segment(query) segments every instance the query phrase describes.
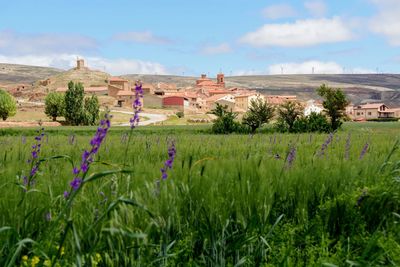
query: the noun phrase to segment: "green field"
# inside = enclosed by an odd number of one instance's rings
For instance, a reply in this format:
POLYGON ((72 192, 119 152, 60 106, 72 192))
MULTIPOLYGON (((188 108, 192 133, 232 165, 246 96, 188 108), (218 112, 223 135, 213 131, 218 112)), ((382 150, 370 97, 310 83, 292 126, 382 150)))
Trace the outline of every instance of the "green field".
POLYGON ((89 169, 83 184, 66 199, 63 195, 64 191, 70 191, 70 183, 74 177, 72 169, 80 164, 82 152, 90 149, 90 140, 96 131, 96 127, 58 127, 46 129, 39 157, 42 161, 32 186, 24 188, 22 177, 30 172, 31 147, 34 143, 35 129, 0 129, 0 266, 109 266, 400 266, 400 144, 396 143, 400 136, 400 123, 350 123, 332 136, 325 134, 285 134, 261 133, 254 135, 210 135, 208 126, 190 126, 140 127, 133 130, 129 145, 129 129, 112 127, 89 169), (177 153, 167 179, 162 180, 160 171, 168 157, 167 151, 171 141, 175 143, 177 153))

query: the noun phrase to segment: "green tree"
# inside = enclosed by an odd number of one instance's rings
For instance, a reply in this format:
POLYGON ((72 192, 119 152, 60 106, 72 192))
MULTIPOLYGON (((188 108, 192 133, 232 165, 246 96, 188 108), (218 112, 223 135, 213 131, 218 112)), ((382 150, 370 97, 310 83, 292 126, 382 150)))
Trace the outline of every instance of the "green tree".
POLYGON ((221 104, 217 103, 215 109, 214 109, 210 112, 218 117, 214 122, 213 126, 212 127, 212 131, 213 133, 222 134, 226 134, 231 133, 236 131, 240 129, 240 124, 236 121, 235 120, 237 117, 237 113, 230 111, 228 111, 228 107, 227 105, 223 106, 221 104))
POLYGON ((66 122, 72 125, 79 125, 84 123, 84 116, 85 118, 84 109, 84 89, 82 83, 75 83, 71 80, 68 84, 68 89, 65 95, 65 116, 66 122))
POLYGON ((288 101, 281 105, 278 109, 278 121, 277 126, 278 130, 285 132, 285 131, 292 132, 293 132, 294 128, 293 129, 296 120, 302 116, 304 112, 304 108, 303 107, 300 103, 296 102, 288 101))
POLYGON ((84 109, 85 109, 84 124, 87 125, 95 125, 98 123, 99 119, 99 114, 100 112, 99 107, 99 103, 98 99, 96 95, 93 95, 90 97, 85 98, 84 109))
POLYGON ((64 95, 60 93, 52 92, 46 96, 45 101, 45 113, 48 117, 52 118, 53 121, 56 121, 57 117, 62 116, 64 115, 64 111, 65 107, 64 102, 64 95))
POLYGON ((251 128, 251 132, 253 133, 260 127, 264 124, 269 122, 269 120, 273 117, 274 113, 274 108, 261 98, 257 98, 256 100, 251 100, 251 101, 249 109, 244 116, 242 122, 242 124, 249 126, 251 128))
POLYGON ((16 103, 16 102, 13 96, 8 93, 7 91, 0 89, 0 116, 3 120, 4 121, 9 117, 14 116, 16 113, 17 108, 16 103))
POLYGON ((346 97, 345 93, 340 89, 335 89, 331 88, 324 84, 317 89, 318 95, 324 98, 323 105, 325 113, 329 116, 330 120, 330 125, 332 132, 339 128, 342 124, 341 120, 345 118, 345 109, 349 102, 346 97))

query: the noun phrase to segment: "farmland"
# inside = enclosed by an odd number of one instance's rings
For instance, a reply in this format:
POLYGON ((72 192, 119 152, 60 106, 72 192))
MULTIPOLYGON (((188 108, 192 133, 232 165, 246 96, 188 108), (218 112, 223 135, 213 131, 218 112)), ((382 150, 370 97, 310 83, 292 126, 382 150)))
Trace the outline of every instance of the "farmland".
POLYGON ((35 142, 36 129, 0 129, 0 195, 0 266, 7 266, 126 266, 355 266, 400 265, 400 180, 400 168, 399 123, 350 123, 344 125, 344 129, 334 134, 284 134, 264 133, 253 135, 211 135, 207 126, 196 126, 139 127, 131 132, 126 128, 111 128, 103 142, 79 188, 74 192, 69 183, 74 179, 73 169, 81 163, 83 150, 90 150, 90 141, 97 128, 92 127, 60 127, 45 129, 38 158, 40 163, 32 184, 24 185, 23 178, 32 171, 32 146, 35 142), (164 167, 169 157, 168 150, 173 144, 177 150, 166 179, 162 179, 160 169, 164 167))

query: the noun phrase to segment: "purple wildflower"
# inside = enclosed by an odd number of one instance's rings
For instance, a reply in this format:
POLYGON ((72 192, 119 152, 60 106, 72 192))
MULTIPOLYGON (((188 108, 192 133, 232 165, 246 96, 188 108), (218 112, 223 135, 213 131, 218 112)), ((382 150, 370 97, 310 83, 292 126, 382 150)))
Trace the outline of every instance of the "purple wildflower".
POLYGON ((35 140, 34 146, 33 144, 32 146, 31 157, 28 161, 29 164, 30 162, 31 167, 28 178, 27 176, 23 176, 23 182, 24 186, 30 187, 34 185, 35 183, 34 177, 37 173, 39 169, 40 162, 38 158, 41 150, 41 143, 43 139, 44 133, 44 128, 42 128, 36 132, 39 134, 34 138, 35 140))
POLYGON ((68 191, 64 191, 63 195, 66 200, 69 196, 69 192, 68 191))
POLYGON ((73 190, 77 190, 80 186, 82 182, 82 179, 78 177, 75 177, 70 183, 70 185, 73 190))
POLYGON ((71 146, 72 145, 75 143, 75 134, 71 134, 68 138, 68 142, 71 146))
POLYGON ((328 147, 329 145, 333 140, 333 135, 334 137, 333 133, 330 133, 328 137, 323 144, 322 143, 321 149, 318 155, 321 157, 324 156, 325 152, 325 151, 328 147))
MULTIPOLYGON (((81 160, 80 168, 74 167, 72 171, 74 178, 70 183, 71 189, 75 191, 75 190, 79 189, 83 181, 83 179, 79 177, 80 174, 84 175, 88 171, 90 163, 92 163, 94 159, 93 159, 95 155, 98 151, 101 145, 107 134, 110 127, 110 117, 107 113, 104 120, 101 120, 100 124, 94 137, 90 140, 91 150, 89 151, 85 150, 82 155, 81 160)), ((68 192, 64 192, 64 197, 67 198, 70 194, 68 192)))
POLYGON ((360 154, 359 158, 360 160, 363 159, 363 158, 367 151, 369 147, 369 146, 368 142, 366 142, 360 154))
POLYGON ((289 166, 289 169, 292 165, 295 159, 296 155, 296 148, 293 146, 289 152, 286 160, 288 168, 289 166))
POLYGON ((362 193, 357 200, 356 206, 359 207, 364 199, 367 195, 368 191, 367 189, 363 189, 362 193))
POLYGON ((142 105, 141 98, 143 98, 142 82, 138 81, 135 84, 135 99, 132 106, 133 106, 134 113, 132 118, 130 120, 131 129, 136 128, 134 127, 138 126, 139 120, 139 114, 142 110, 142 105))
POLYGON ((47 221, 51 221, 52 217, 51 212, 47 212, 45 215, 46 222, 47 221))
POLYGON ((164 166, 164 167, 160 169, 160 170, 162 174, 161 178, 164 180, 168 178, 167 170, 170 169, 172 169, 172 166, 175 158, 176 152, 176 150, 174 142, 173 141, 168 149, 168 154, 169 158, 165 161, 164 166))

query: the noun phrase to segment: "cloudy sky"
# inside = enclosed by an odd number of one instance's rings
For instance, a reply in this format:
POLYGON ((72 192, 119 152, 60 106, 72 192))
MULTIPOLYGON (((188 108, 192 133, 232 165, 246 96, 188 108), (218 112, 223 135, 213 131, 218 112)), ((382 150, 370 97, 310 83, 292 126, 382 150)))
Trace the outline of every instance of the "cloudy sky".
POLYGON ((20 0, 16 1, 3 1, 0 18, 0 62, 57 67, 67 69, 73 66, 77 57, 84 57, 91 68, 104 70, 113 74, 141 73, 158 74, 197 75, 206 73, 212 76, 221 71, 229 75, 262 74, 323 73, 373 73, 377 72, 400 73, 400 0, 339 0, 335 1, 313 0, 264 1, 256 0, 205 0, 199 1, 177 0, 151 0, 141 1, 119 0, 110 1, 100 0, 42 0, 38 1, 20 0))

